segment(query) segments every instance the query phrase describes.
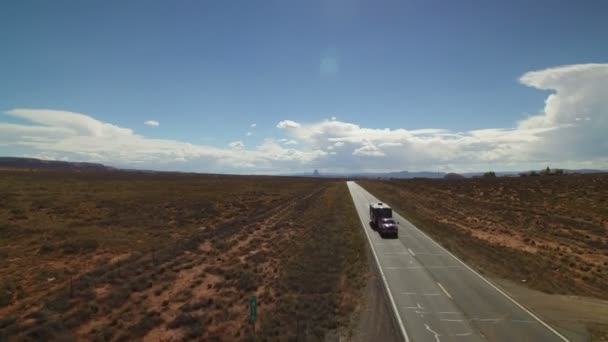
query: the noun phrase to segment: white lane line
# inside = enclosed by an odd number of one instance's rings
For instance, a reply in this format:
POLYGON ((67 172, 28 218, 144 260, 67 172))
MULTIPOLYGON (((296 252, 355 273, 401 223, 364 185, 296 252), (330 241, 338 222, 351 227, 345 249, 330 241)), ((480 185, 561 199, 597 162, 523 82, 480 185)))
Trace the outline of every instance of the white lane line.
POLYGON ((408 292, 401 292, 401 294, 406 295, 424 296, 439 296, 442 294, 438 293, 426 293, 408 292))
POLYGON ((441 289, 446 295, 448 298, 452 299, 452 297, 448 292, 443 286, 441 283, 437 282, 438 285, 441 289))
POLYGON ((407 252, 395 252, 391 253, 380 253, 380 255, 388 257, 400 257, 402 255, 407 255, 407 252))
POLYGON ((496 286, 480 274, 450 252, 434 240, 428 235, 424 232, 418 228, 414 226, 408 221, 400 215, 395 215, 401 217, 401 220, 408 223, 408 225, 412 227, 412 229, 421 234, 441 249, 463 265, 468 269, 501 294, 512 302, 521 309, 527 313, 552 332, 564 341, 571 342, 556 330, 546 323, 541 319, 514 299, 505 292, 496 286))
MULTIPOLYGON (((463 316, 463 314, 459 312, 440 312, 424 311, 416 310, 415 312, 419 314, 430 315, 434 315, 434 316, 451 314, 454 315, 458 315, 463 316)), ((416 309, 416 307, 401 307, 403 308, 412 309, 416 309)))
POLYGON ((511 322, 524 323, 538 323, 537 321, 529 320, 510 320, 511 322))
POLYGON ((409 248, 408 249, 409 253, 413 256, 415 256, 414 252, 409 248))
POLYGON ((462 319, 440 319, 440 321, 455 322, 464 322, 464 320, 462 319))
POLYGON ((477 319, 471 319, 472 321, 487 322, 498 322, 504 320, 501 318, 479 318, 477 319))
POLYGON ((417 306, 403 306, 400 308, 409 309, 424 309, 419 302, 418 304, 417 302, 417 306))
POLYGON ((422 252, 417 252, 418 255, 422 255, 437 256, 448 256, 450 255, 445 255, 445 253, 438 253, 422 252))
POLYGON ((469 336, 473 334, 469 332, 470 333, 462 333, 454 334, 454 336, 469 336))
POLYGON ((433 330, 432 330, 428 324, 424 324, 425 328, 433 334, 436 340, 436 342, 440 342, 440 338, 439 340, 440 335, 436 332, 433 330))
POLYGON ((448 265, 446 266, 392 266, 386 267, 384 268, 390 270, 403 269, 442 269, 457 268, 461 268, 461 266, 455 265, 448 265))
POLYGON ((524 311, 564 341, 571 342, 560 333, 518 302, 502 290, 496 286, 480 274, 450 252, 434 240, 424 232, 420 229, 416 228, 421 234, 459 262, 489 285, 524 311))
POLYGON ((409 338, 404 326, 404 324, 400 315, 395 301, 391 292, 385 275, 383 271, 377 254, 373 243, 367 228, 367 224, 361 215, 360 211, 356 209, 357 205, 355 202, 355 195, 351 186, 357 183, 351 182, 347 182, 347 185, 356 210, 369 243, 371 247, 372 253, 376 262, 378 268, 384 285, 392 307, 394 316, 396 317, 399 328, 406 342, 409 342, 409 338), (348 183, 352 183, 350 187, 348 183))

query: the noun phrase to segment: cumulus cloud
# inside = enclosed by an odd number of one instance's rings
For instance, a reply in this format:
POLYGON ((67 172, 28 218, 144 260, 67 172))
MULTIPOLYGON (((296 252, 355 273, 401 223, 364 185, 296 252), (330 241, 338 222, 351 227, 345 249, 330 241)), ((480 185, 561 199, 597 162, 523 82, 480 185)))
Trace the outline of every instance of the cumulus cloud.
POLYGON ((159 126, 159 122, 157 121, 151 120, 147 120, 149 121, 145 121, 144 124, 149 126, 153 126, 155 127, 159 126))
POLYGON ((276 127, 279 128, 283 129, 290 128, 296 128, 300 127, 300 124, 297 122, 289 120, 283 120, 278 123, 276 127))
POLYGON ((246 136, 251 136, 254 134, 251 132, 246 132, 246 136))
POLYGON ((281 173, 321 168, 332 171, 373 171, 438 169, 456 171, 470 171, 487 170, 490 166, 495 169, 526 169, 548 165, 560 167, 608 168, 608 95, 608 64, 583 64, 553 68, 526 73, 520 79, 521 83, 529 87, 552 91, 539 113, 514 123, 512 127, 497 127, 459 132, 437 128, 409 130, 404 128, 370 128, 332 118, 317 122, 279 121, 276 126, 284 137, 280 139, 266 139, 256 146, 246 148, 242 141, 236 141, 223 148, 165 139, 150 139, 136 133, 132 130, 97 120, 84 114, 44 109, 11 109, 4 114, 26 123, 0 122, 0 148, 18 150, 33 155, 44 155, 48 158, 103 162, 115 165, 163 169, 175 169, 214 172, 281 173))
POLYGON ((363 145, 363 146, 358 148, 353 151, 352 155, 357 156, 363 156, 380 157, 384 157, 385 153, 372 143, 368 142, 363 145))
POLYGON ((519 79, 522 84, 539 89, 554 91, 547 98, 542 112, 519 122, 518 129, 549 129, 541 141, 530 149, 535 156, 545 156, 550 159, 580 160, 599 156, 608 156, 608 111, 608 64, 580 64, 557 67, 526 73, 519 79))
POLYGON ((329 146, 341 147, 336 157, 331 159, 334 169, 345 169, 351 164, 368 169, 422 169, 447 165, 456 169, 467 170, 487 169, 489 164, 506 169, 534 167, 546 163, 554 165, 587 165, 592 164, 596 167, 608 167, 608 103, 606 92, 608 88, 608 64, 588 64, 553 68, 527 73, 520 78, 521 84, 540 89, 554 91, 547 98, 542 112, 519 122, 508 128, 492 128, 459 132, 436 128, 411 130, 400 128, 366 128, 353 123, 331 120, 313 123, 303 123, 287 128, 285 132, 306 146, 327 150, 329 146))
POLYGON ((252 128, 254 128, 258 125, 256 123, 252 123, 250 126, 252 128))
POLYGON ((168 139, 153 139, 137 134, 132 130, 100 121, 84 114, 57 110, 20 108, 6 111, 6 115, 25 122, 21 123, 10 123, 0 122, 0 147, 9 151, 25 151, 19 156, 30 155, 43 156, 47 159, 103 162, 110 165, 125 167, 137 167, 164 170, 179 170, 239 173, 271 173, 288 172, 302 165, 323 157, 326 153, 322 151, 306 150, 296 150, 283 147, 277 143, 265 142, 253 149, 246 149, 241 141, 233 142, 227 148, 199 145, 168 139))
POLYGON ((245 145, 244 144, 242 141, 234 141, 229 143, 228 146, 234 149, 240 149, 244 148, 245 145))

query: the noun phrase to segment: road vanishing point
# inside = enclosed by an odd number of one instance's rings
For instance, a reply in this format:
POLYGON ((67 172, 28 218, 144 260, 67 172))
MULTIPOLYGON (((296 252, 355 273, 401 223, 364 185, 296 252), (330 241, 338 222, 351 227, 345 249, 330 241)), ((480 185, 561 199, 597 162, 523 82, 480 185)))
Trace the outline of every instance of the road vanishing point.
POLYGON ((399 239, 383 239, 369 226, 369 203, 382 202, 353 181, 348 181, 347 184, 379 270, 395 320, 399 332, 406 342, 489 341, 521 342, 528 341, 568 341, 565 337, 474 270, 449 252, 416 227, 394 211, 393 215, 399 226, 399 239))

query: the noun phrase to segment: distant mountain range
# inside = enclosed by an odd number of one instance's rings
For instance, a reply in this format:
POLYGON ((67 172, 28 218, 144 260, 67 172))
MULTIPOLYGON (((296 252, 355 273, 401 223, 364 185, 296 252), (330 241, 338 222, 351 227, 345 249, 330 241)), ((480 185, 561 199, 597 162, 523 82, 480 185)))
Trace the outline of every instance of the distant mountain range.
MULTIPOLYGON (((0 168, 40 169, 63 170, 94 171, 129 171, 146 172, 155 173, 164 171, 158 171, 131 169, 121 169, 108 166, 98 163, 57 161, 51 160, 44 160, 32 158, 8 157, 0 157, 0 168)), ((401 171, 397 172, 375 173, 322 173, 315 169, 314 172, 307 173, 282 174, 279 176, 309 177, 332 178, 340 178, 401 179, 424 178, 431 178, 436 179, 445 178, 448 173, 424 171, 418 172, 401 171)), ((585 169, 568 170, 564 169, 564 173, 599 173, 608 172, 607 170, 585 169)), ((485 172, 470 172, 468 173, 450 174, 449 178, 458 178, 459 175, 465 177, 474 177, 483 175, 485 172)), ((516 176, 522 173, 526 173, 531 171, 514 171, 512 172, 496 172, 496 176, 516 176)))
MULTIPOLYGON (((316 172, 313 176, 313 173, 304 173, 290 174, 285 176, 311 177, 334 178, 350 178, 391 179, 404 179, 423 178, 440 179, 445 178, 448 173, 442 172, 436 172, 424 171, 418 172, 401 171, 397 172, 377 173, 324 173, 316 172)), ((576 169, 570 170, 564 169, 564 173, 577 173, 581 174, 594 173, 603 173, 608 171, 604 170, 586 169, 576 169)), ((468 178, 482 176, 485 172, 470 172, 466 173, 449 173, 451 178, 458 178, 458 175, 468 178)), ((495 172, 496 176, 517 176, 522 173, 528 173, 531 171, 506 171, 504 172, 495 172)), ((534 171, 539 172, 539 170, 534 171)))
POLYGON ((57 161, 51 160, 43 160, 32 158, 6 157, 0 157, 0 167, 10 168, 31 169, 42 169, 65 170, 97 171, 113 171, 117 169, 98 163, 78 162, 57 161))

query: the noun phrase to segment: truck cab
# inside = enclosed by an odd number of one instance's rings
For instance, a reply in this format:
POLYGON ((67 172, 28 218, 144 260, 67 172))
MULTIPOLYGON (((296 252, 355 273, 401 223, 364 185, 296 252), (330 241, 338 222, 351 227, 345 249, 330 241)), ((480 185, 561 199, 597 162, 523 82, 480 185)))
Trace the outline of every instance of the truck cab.
POLYGON ((381 202, 378 202, 369 204, 370 214, 370 223, 371 227, 377 231, 382 237, 387 236, 398 237, 398 227, 396 223, 392 217, 392 209, 387 205, 381 202))

